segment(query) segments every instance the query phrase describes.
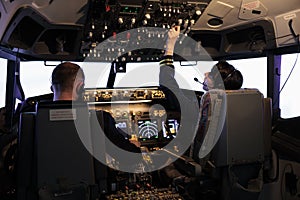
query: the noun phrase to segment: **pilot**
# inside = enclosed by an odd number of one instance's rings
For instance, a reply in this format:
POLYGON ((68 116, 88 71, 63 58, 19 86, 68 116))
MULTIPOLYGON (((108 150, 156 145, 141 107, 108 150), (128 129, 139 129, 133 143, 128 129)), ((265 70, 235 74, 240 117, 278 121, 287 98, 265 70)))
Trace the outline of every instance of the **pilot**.
MULTIPOLYGON (((205 73, 205 78, 203 83, 203 90, 208 91, 211 89, 216 89, 237 90, 241 88, 243 83, 243 77, 240 71, 227 62, 225 61, 220 61, 214 66, 213 66, 210 72, 205 73)), ((160 84, 171 86, 171 90, 178 90, 179 87, 174 77, 175 72, 174 71, 173 58, 174 48, 178 37, 180 33, 180 26, 174 26, 169 30, 166 45, 164 56, 160 63, 160 84)), ((197 130, 198 130, 195 136, 194 142, 189 149, 184 153, 194 158, 198 158, 196 161, 200 162, 197 153, 198 153, 205 135, 206 126, 209 122, 209 118, 210 112, 209 108, 210 98, 209 92, 207 92, 202 96, 199 111, 200 115, 198 116, 199 118, 197 130)), ((167 177, 176 182, 178 181, 185 182, 190 181, 183 173, 179 171, 173 163, 163 169, 163 171, 167 176, 167 177)), ((197 109, 193 104, 193 102, 191 102, 188 107, 183 109, 197 109)))
MULTIPOLYGON (((52 73, 52 81, 51 90, 54 92, 53 101, 68 100, 75 100, 81 101, 83 96, 85 81, 85 76, 83 71, 81 67, 74 63, 70 62, 65 62, 56 66, 52 73)), ((104 132, 109 140, 116 145, 124 150, 132 152, 141 153, 140 145, 139 141, 126 139, 120 129, 117 129, 115 125, 115 121, 111 115, 107 112, 103 112, 104 123, 105 125, 104 132)))
MULTIPOLYGON (((198 111, 199 109, 199 103, 197 98, 190 98, 194 96, 195 97, 195 93, 192 91, 184 91, 179 88, 179 86, 174 77, 175 73, 173 62, 173 55, 175 44, 179 35, 180 31, 180 26, 174 26, 168 31, 168 35, 166 43, 165 52, 163 57, 159 64, 160 64, 159 82, 160 86, 164 92, 168 100, 172 106, 171 110, 175 110, 181 114, 179 133, 176 136, 176 140, 180 142, 178 146, 184 150, 179 153, 171 152, 181 155, 187 151, 190 145, 194 138, 198 125, 200 116, 198 111), (187 131, 183 131, 183 128, 187 129, 187 131), (188 118, 183 121, 184 118, 188 118), (190 134, 185 134, 188 132, 190 134), (185 142, 185 144, 182 143, 185 142), (185 148, 182 147, 185 146, 185 148)), ((173 163, 161 169, 161 174, 163 177, 165 173, 167 177, 161 178, 165 185, 169 185, 172 180, 178 177, 184 177, 182 173, 177 169, 173 163)))

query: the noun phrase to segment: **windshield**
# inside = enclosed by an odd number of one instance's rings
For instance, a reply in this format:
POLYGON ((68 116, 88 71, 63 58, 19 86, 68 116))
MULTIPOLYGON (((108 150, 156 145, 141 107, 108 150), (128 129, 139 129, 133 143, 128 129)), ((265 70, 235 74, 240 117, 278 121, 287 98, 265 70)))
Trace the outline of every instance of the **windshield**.
MULTIPOLYGON (((43 94, 50 93, 51 75, 54 66, 45 66, 43 62, 21 62, 20 66, 21 82, 26 98, 43 94)), ((127 63, 126 68, 126 73, 117 73, 115 81, 114 87, 136 87, 159 86, 159 62, 149 62, 147 63, 127 63)), ((261 58, 257 58, 228 61, 243 73, 244 79, 243 88, 258 88, 266 97, 267 85, 267 61, 266 57, 261 58)), ((202 83, 204 79, 204 73, 210 71, 212 67, 217 62, 213 61, 200 61, 191 65, 185 65, 179 62, 174 62, 175 70, 175 76, 180 88, 185 89, 199 91, 203 91, 202 85, 194 80, 195 77, 202 83)), ((83 63, 77 62, 83 69, 86 77, 85 80, 85 88, 104 88, 106 87, 111 65, 110 63, 89 63, 85 62, 83 63)))
POLYGON ((300 80, 298 75, 300 74, 300 63, 298 59, 299 54, 286 54, 288 55, 283 55, 281 59, 281 68, 280 89, 281 89, 280 96, 280 101, 281 117, 284 118, 290 118, 300 116, 300 109, 299 104, 300 94, 298 90, 299 90, 300 80))

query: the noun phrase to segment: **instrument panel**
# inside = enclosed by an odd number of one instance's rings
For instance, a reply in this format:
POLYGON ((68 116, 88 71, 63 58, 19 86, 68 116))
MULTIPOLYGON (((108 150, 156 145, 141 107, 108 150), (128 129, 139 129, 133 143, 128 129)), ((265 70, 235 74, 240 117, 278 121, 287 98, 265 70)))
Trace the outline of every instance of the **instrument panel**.
POLYGON ((84 100, 84 101, 91 102, 109 102, 114 103, 117 101, 126 101, 147 100, 157 100, 161 99, 161 100, 166 98, 164 92, 156 87, 151 87, 147 88, 128 88, 106 89, 85 89, 84 100))
POLYGON ((128 135, 137 137, 142 143, 147 144, 153 143, 158 144, 169 140, 175 138, 180 125, 180 111, 170 111, 168 107, 169 105, 166 100, 167 100, 164 91, 157 87, 149 87, 145 88, 134 88, 98 89, 85 89, 84 99, 89 105, 90 109, 103 110, 110 113, 115 120, 116 124, 116 127, 124 132, 128 135))

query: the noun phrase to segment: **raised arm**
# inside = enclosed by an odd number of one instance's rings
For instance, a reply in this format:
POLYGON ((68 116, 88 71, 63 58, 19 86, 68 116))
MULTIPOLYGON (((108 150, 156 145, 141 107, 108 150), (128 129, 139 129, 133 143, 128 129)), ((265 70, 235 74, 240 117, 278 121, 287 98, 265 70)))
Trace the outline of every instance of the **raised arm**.
POLYGON ((159 80, 160 86, 165 87, 172 90, 178 90, 179 88, 178 84, 174 78, 175 73, 174 69, 173 60, 174 48, 178 37, 180 32, 180 27, 178 26, 173 26, 168 32, 168 38, 167 36, 165 51, 163 59, 160 62, 160 69, 159 80))

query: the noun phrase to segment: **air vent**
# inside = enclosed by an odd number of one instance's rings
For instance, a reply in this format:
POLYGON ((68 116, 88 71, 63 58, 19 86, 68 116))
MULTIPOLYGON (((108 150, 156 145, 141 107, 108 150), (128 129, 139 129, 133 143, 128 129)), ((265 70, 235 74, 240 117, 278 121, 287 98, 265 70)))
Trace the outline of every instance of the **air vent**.
POLYGON ((213 27, 211 28, 216 28, 221 26, 223 24, 223 20, 222 20, 218 18, 213 18, 209 20, 208 21, 208 26, 213 27))

